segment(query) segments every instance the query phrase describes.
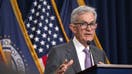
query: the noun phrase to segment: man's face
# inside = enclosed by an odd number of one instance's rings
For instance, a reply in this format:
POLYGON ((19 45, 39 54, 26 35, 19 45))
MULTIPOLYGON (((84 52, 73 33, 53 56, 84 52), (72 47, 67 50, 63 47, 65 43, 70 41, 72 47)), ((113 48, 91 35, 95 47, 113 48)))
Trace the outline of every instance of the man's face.
POLYGON ((95 32, 97 25, 95 21, 95 15, 94 17, 93 12, 92 14, 91 12, 82 14, 78 17, 79 19, 79 20, 76 24, 75 22, 73 28, 74 26, 73 31, 73 32, 77 39, 81 42, 83 42, 92 41, 94 37, 95 32))

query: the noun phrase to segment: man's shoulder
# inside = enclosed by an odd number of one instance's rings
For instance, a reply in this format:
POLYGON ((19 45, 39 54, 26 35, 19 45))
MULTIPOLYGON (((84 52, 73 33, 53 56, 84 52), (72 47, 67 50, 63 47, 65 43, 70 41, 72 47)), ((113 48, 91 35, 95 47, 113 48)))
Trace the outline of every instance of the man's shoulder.
POLYGON ((63 43, 61 44, 59 44, 52 47, 54 48, 61 48, 66 47, 68 43, 63 43))
POLYGON ((57 45, 54 46, 50 48, 49 54, 50 53, 55 53, 62 54, 62 51, 64 53, 68 51, 68 50, 72 48, 72 43, 70 42, 71 43, 67 42, 69 43, 64 43, 57 45))
POLYGON ((94 45, 90 45, 90 48, 95 49, 100 49, 98 47, 94 45))
POLYGON ((90 49, 94 50, 95 51, 102 51, 102 50, 98 48, 98 47, 94 45, 90 45, 90 49))
POLYGON ((65 48, 70 47, 73 43, 74 42, 70 41, 69 42, 56 45, 57 46, 53 46, 53 48, 65 48))

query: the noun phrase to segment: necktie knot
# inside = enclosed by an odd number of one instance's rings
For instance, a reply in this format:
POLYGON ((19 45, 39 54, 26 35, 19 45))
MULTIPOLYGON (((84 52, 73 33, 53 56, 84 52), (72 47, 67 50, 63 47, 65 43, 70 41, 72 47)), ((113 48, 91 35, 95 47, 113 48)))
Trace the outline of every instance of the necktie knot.
POLYGON ((90 53, 88 49, 86 48, 82 51, 84 51, 86 55, 90 55, 90 53))

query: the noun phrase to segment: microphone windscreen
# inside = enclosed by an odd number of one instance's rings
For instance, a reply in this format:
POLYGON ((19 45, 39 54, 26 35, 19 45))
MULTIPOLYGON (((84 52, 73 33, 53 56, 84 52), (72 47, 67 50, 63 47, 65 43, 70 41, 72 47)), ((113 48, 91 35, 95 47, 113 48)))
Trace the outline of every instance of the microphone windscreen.
POLYGON ((91 41, 87 41, 87 45, 90 45, 91 43, 91 41))

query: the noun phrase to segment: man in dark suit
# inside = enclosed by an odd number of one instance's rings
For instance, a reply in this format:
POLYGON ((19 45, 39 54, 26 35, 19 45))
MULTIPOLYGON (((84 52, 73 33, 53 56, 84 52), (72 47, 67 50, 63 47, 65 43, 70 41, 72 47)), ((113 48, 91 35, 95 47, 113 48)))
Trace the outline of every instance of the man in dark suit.
POLYGON ((106 63, 106 57, 104 51, 103 51, 99 49, 93 45, 90 45, 90 42, 93 40, 97 26, 96 21, 97 15, 95 9, 93 7, 85 6, 81 6, 75 9, 74 9, 71 15, 71 23, 69 27, 73 33, 74 35, 73 39, 71 40, 67 43, 55 46, 56 47, 51 48, 51 50, 48 56, 45 72, 45 74, 75 74, 92 66, 96 64, 102 63, 106 63), (84 51, 85 48, 89 53, 90 61, 88 62, 86 62, 86 53, 84 51), (90 66, 88 67, 84 66, 87 64, 85 63, 90 63, 90 66))

